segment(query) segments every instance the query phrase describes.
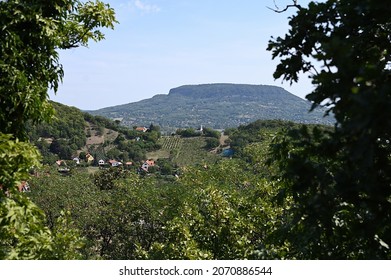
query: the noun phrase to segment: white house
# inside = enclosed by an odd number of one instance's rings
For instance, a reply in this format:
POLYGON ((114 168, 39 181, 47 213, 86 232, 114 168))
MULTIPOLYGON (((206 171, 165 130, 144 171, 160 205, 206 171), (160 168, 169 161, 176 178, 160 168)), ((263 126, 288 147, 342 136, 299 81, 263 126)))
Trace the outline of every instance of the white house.
POLYGON ((142 169, 147 172, 148 172, 149 168, 149 167, 154 166, 155 166, 155 161, 151 159, 147 160, 146 160, 141 167, 141 169, 142 169))

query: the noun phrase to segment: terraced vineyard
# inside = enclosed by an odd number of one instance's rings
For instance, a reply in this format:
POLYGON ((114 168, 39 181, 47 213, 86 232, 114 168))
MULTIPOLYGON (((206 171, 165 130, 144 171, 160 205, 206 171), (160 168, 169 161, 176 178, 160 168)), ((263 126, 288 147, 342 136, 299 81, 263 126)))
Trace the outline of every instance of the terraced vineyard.
POLYGON ((198 137, 193 137, 191 138, 183 138, 181 146, 178 152, 172 160, 179 166, 187 166, 197 164, 209 164, 214 162, 220 157, 217 155, 209 152, 204 148, 206 144, 204 138, 198 137))
POLYGON ((182 140, 180 137, 174 136, 163 136, 165 137, 161 137, 160 142, 161 140, 162 149, 167 150, 171 150, 180 148, 181 144, 182 144, 182 140))
POLYGON ((178 136, 164 136, 159 139, 159 143, 162 149, 148 153, 146 157, 155 159, 164 158, 168 158, 174 163, 179 166, 186 166, 203 163, 212 163, 219 159, 220 156, 205 149, 206 142, 204 137, 200 137, 182 138, 178 136))

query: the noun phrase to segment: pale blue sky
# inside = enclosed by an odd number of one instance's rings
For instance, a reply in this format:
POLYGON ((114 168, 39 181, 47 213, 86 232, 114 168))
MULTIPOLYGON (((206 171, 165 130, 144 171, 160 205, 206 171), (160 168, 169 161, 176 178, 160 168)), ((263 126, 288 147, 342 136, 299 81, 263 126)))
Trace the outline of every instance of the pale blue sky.
MULTIPOLYGON (((281 80, 274 81, 273 74, 277 61, 272 61, 270 52, 266 51, 267 44, 271 36, 283 36, 288 30, 288 17, 294 9, 287 13, 277 14, 266 7, 274 7, 274 0, 104 0, 115 9, 119 23, 114 30, 105 30, 106 40, 97 43, 91 42, 89 48, 79 48, 61 52, 61 59, 65 72, 64 80, 56 96, 51 94, 52 100, 83 109, 95 109, 138 101, 159 94, 167 94, 171 88, 187 84, 218 83, 235 83, 264 84, 281 86, 292 93, 303 97, 311 91, 312 87, 310 81, 304 77, 296 84, 292 86, 285 82, 281 85, 281 80)), ((289 0, 275 0, 280 7, 292 2, 289 0)), ((308 0, 299 0, 299 4, 306 5, 308 0)))

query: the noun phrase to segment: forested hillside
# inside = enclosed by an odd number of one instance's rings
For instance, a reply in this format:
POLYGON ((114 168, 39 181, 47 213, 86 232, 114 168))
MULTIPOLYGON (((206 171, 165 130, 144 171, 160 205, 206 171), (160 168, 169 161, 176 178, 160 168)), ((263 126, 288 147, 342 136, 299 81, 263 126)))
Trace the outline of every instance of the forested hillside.
MULTIPOLYGON (((88 45, 90 40, 97 41, 104 39, 103 28, 113 28, 116 22, 114 10, 108 5, 100 1, 86 2, 70 0, 62 1, 10 1, 0 1, 0 141, 0 259, 61 259, 76 258, 74 249, 79 248, 80 243, 72 228, 67 228, 65 219, 62 227, 52 231, 46 226, 46 217, 38 207, 19 190, 22 182, 28 179, 32 168, 40 165, 41 158, 39 152, 30 142, 27 135, 26 125, 36 125, 45 121, 49 122, 53 116, 53 108, 49 101, 49 89, 56 93, 64 75, 63 67, 59 60, 59 51, 88 45)), ((77 137, 72 140, 79 146, 78 139, 77 137)))
POLYGON ((100 116, 94 116, 87 113, 83 112, 76 108, 52 102, 53 107, 55 111, 55 118, 51 121, 35 125, 29 122, 26 128, 31 142, 35 144, 39 149, 43 157, 43 163, 48 164, 53 164, 57 159, 66 160, 71 160, 79 156, 83 162, 87 154, 91 154, 96 161, 90 164, 97 164, 97 160, 102 159, 104 160, 113 159, 124 161, 140 161, 146 159, 146 152, 155 150, 159 148, 157 141, 160 136, 159 126, 151 126, 152 129, 148 129, 146 133, 122 126, 116 122, 100 116))
POLYGON ((325 111, 319 108, 310 113, 311 103, 296 96, 279 87, 263 85, 229 84, 204 84, 182 86, 170 90, 169 94, 161 94, 148 99, 133 103, 106 108, 89 112, 92 114, 105 116, 109 118, 123 118, 123 123, 128 126, 139 124, 147 125, 151 122, 155 123, 163 128, 174 128, 196 127, 202 125, 217 129, 235 127, 255 121, 259 119, 268 120, 278 119, 303 123, 309 123, 332 124, 332 117, 323 117, 325 111))

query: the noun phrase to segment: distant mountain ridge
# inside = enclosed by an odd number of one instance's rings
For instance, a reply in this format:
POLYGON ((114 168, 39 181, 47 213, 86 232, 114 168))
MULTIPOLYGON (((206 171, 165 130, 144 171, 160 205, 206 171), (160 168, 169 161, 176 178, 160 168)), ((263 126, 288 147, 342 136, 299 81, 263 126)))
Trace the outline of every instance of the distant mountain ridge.
MULTIPOLYGON (((275 95, 285 93, 289 93, 280 87, 265 85, 235 84, 225 84, 212 84, 190 85, 184 85, 170 90, 168 95, 175 96, 181 96, 198 99, 229 98, 247 98, 245 99, 253 98, 257 99, 262 95, 264 97, 268 95, 275 95)), ((236 101, 242 101, 241 99, 236 101)))
POLYGON ((133 126, 155 124, 165 128, 170 127, 174 128, 195 127, 202 125, 214 128, 221 128, 236 127, 242 124, 246 124, 259 119, 277 119, 305 123, 311 123, 332 124, 332 118, 323 118, 324 112, 321 108, 309 113, 311 103, 290 93, 281 87, 266 85, 232 84, 220 83, 214 84, 186 85, 171 89, 168 94, 160 94, 138 102, 104 108, 88 112, 94 115, 99 115, 111 118, 122 118, 122 125, 133 126))

